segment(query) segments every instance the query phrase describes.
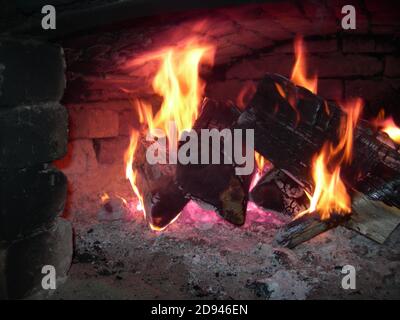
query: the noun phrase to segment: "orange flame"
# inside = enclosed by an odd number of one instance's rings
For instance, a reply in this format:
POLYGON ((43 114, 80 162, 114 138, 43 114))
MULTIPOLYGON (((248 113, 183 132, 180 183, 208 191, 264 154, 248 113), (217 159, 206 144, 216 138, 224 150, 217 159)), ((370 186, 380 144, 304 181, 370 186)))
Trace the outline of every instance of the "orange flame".
POLYGON ((344 183, 341 179, 340 174, 342 163, 351 163, 354 134, 354 128, 355 128, 362 110, 362 103, 360 99, 356 100, 346 104, 343 110, 346 115, 342 120, 340 125, 339 134, 340 139, 338 145, 334 147, 330 142, 325 143, 320 153, 315 156, 312 165, 312 176, 315 186, 312 196, 306 192, 310 200, 310 205, 308 209, 298 214, 296 218, 308 213, 316 211, 320 214, 322 220, 329 219, 332 213, 345 215, 351 212, 351 199, 347 191, 344 183))
POLYGON ((298 85, 303 87, 309 90, 316 95, 317 91, 317 85, 318 81, 316 76, 312 77, 313 78, 308 78, 306 72, 307 68, 305 56, 305 48, 302 37, 297 37, 294 43, 294 47, 296 60, 292 72, 291 77, 291 81, 298 85))
POLYGON ((249 190, 251 191, 256 185, 261 178, 267 166, 268 162, 269 161, 262 156, 262 155, 255 151, 254 153, 255 155, 255 160, 257 168, 253 178, 252 179, 249 190))
POLYGON ((385 113, 383 109, 381 109, 379 113, 377 118, 373 121, 373 125, 380 129, 381 131, 386 133, 391 139, 392 140, 397 143, 400 144, 400 129, 395 123, 393 118, 389 117, 385 118, 385 113))
MULTIPOLYGON (((159 68, 154 77, 152 83, 153 91, 163 97, 163 101, 160 109, 154 116, 151 105, 139 100, 135 101, 140 123, 145 124, 150 132, 156 129, 161 129, 168 139, 178 139, 179 137, 172 137, 170 131, 170 123, 173 122, 179 134, 179 135, 185 130, 191 129, 198 115, 198 109, 204 93, 205 84, 199 77, 201 63, 207 63, 212 64, 215 50, 213 46, 209 44, 201 45, 194 37, 184 42, 184 46, 176 47, 168 47, 158 51, 148 53, 129 63, 130 66, 155 61, 159 63, 159 68)), ((130 144, 125 154, 126 176, 130 183, 135 194, 138 198, 146 219, 146 214, 142 195, 136 183, 137 176, 137 172, 132 166, 135 159, 135 153, 137 146, 139 137, 139 133, 134 130, 131 134, 130 144)), ((149 220, 150 227, 154 230, 160 231, 166 228, 160 228, 153 226, 149 220)), ((178 141, 172 141, 173 144, 178 141)), ((171 223, 176 220, 177 216, 171 223)))

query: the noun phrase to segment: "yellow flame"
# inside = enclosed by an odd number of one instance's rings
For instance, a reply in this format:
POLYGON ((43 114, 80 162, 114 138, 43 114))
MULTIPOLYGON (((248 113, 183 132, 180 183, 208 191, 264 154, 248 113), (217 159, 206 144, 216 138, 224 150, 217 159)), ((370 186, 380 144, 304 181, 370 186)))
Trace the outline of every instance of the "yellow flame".
POLYGON ((308 209, 298 214, 296 218, 308 213, 317 211, 320 215, 322 220, 329 219, 332 213, 345 215, 351 212, 351 199, 340 176, 341 167, 342 163, 351 163, 354 134, 354 128, 355 128, 362 110, 362 102, 360 99, 347 103, 344 108, 345 116, 342 120, 339 131, 339 143, 335 147, 329 142, 325 143, 320 153, 315 156, 312 165, 312 176, 315 186, 312 196, 307 193, 310 199, 310 204, 308 209))
MULTIPOLYGON (((204 93, 205 84, 199 76, 201 63, 212 63, 215 49, 211 44, 201 45, 194 37, 185 42, 183 46, 177 47, 170 47, 143 55, 130 64, 141 64, 154 61, 159 62, 159 68, 154 77, 152 83, 153 91, 164 98, 160 110, 154 115, 150 104, 144 102, 139 100, 133 101, 138 113, 140 123, 146 125, 148 130, 161 129, 165 134, 167 138, 171 138, 169 128, 171 121, 175 125, 179 135, 185 130, 191 129, 198 115, 199 106, 204 93)), ((136 183, 137 176, 137 172, 132 166, 135 159, 135 153, 137 146, 139 137, 139 133, 134 130, 131 135, 130 144, 125 154, 126 173, 126 177, 129 181, 135 194, 139 200, 144 213, 145 218, 147 217, 143 200, 143 196, 136 183)), ((155 226, 149 220, 148 222, 153 230, 160 231, 166 229, 155 226)), ((177 219, 178 215, 171 223, 177 219)))
POLYGON ((303 87, 309 90, 313 93, 317 94, 317 88, 318 80, 316 76, 309 78, 307 76, 307 71, 306 73, 307 68, 305 56, 305 48, 302 37, 297 37, 294 43, 294 47, 296 60, 292 72, 291 77, 291 81, 298 85, 303 87))
POLYGON ((400 127, 398 127, 395 123, 394 118, 390 117, 385 118, 385 113, 383 109, 381 109, 379 113, 377 118, 373 121, 373 124, 383 132, 385 132, 391 139, 393 141, 399 144, 400 144, 400 127))

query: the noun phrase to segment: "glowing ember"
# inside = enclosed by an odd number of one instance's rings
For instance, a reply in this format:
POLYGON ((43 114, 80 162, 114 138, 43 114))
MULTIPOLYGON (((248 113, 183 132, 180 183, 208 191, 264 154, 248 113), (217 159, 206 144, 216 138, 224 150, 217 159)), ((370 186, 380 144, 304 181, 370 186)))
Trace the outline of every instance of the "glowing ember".
POLYGON ((297 85, 301 86, 307 89, 316 94, 317 92, 317 85, 318 81, 316 75, 312 78, 307 78, 306 68, 305 51, 303 40, 301 37, 296 37, 294 45, 296 60, 292 72, 291 76, 291 80, 297 85))
POLYGON ((332 213, 339 214, 347 214, 351 212, 351 199, 340 176, 341 166, 343 162, 351 162, 354 133, 354 129, 358 121, 362 108, 361 100, 357 99, 351 103, 346 104, 343 110, 347 116, 342 119, 339 132, 340 140, 336 148, 330 143, 325 143, 320 153, 314 158, 312 166, 312 175, 315 185, 314 191, 312 196, 307 193, 310 199, 310 207, 296 216, 297 218, 305 214, 317 211, 320 215, 322 220, 329 219, 332 213))
MULTIPOLYGON (((147 126, 148 130, 152 131, 156 129, 162 129, 170 143, 177 143, 177 137, 170 136, 170 123, 173 122, 180 135, 185 130, 191 129, 198 115, 198 108, 204 92, 205 84, 199 77, 199 70, 201 63, 212 63, 214 55, 214 47, 208 44, 202 45, 196 39, 192 38, 179 47, 170 47, 157 51, 148 53, 129 63, 128 66, 150 62, 159 62, 159 68, 154 77, 152 83, 153 91, 163 97, 163 101, 160 109, 158 113, 153 115, 152 106, 141 101, 135 101, 135 105, 138 113, 140 122, 147 126)), ((160 228, 153 225, 147 217, 144 206, 143 197, 136 183, 137 172, 133 169, 132 164, 134 163, 135 153, 140 135, 136 130, 131 133, 130 145, 125 154, 126 173, 126 177, 129 181, 135 194, 139 200, 138 209, 142 209, 145 217, 153 230, 161 231, 166 227, 160 228)), ((169 223, 172 223, 178 218, 179 214, 175 219, 169 223)))
POLYGON ((391 139, 392 140, 397 143, 400 144, 400 127, 397 126, 394 121, 392 117, 389 117, 385 118, 385 113, 383 109, 379 111, 379 113, 377 118, 372 122, 374 126, 375 126, 383 132, 385 132, 391 139))

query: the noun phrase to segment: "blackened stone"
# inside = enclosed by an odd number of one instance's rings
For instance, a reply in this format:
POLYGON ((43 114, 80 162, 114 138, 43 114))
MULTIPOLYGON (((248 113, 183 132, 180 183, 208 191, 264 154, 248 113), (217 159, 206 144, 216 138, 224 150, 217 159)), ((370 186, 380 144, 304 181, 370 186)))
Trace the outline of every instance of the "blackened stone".
POLYGON ((0 168, 23 168, 33 166, 39 164, 53 161, 65 155, 67 147, 68 131, 68 116, 65 107, 55 102, 28 106, 21 106, 14 108, 0 108, 0 168))
POLYGON ((25 236, 43 227, 52 222, 58 215, 62 213, 64 208, 67 190, 67 180, 64 174, 55 168, 46 166, 12 170, 0 170, 0 240, 14 240, 21 236, 25 236))
POLYGON ((9 299, 17 299, 26 297, 32 294, 45 294, 49 291, 42 288, 42 280, 45 275, 42 271, 43 266, 49 265, 54 266, 58 284, 64 280, 71 265, 73 249, 73 236, 71 223, 64 219, 58 218, 52 227, 46 231, 14 243, 10 245, 7 251, 6 265, 7 293, 9 299))
POLYGON ((21 40, 0 39, 0 106, 12 106, 29 103, 29 104, 47 101, 59 101, 63 96, 65 85, 65 80, 64 71, 65 67, 63 51, 61 47, 52 44, 42 43, 30 40, 20 41, 21 40))

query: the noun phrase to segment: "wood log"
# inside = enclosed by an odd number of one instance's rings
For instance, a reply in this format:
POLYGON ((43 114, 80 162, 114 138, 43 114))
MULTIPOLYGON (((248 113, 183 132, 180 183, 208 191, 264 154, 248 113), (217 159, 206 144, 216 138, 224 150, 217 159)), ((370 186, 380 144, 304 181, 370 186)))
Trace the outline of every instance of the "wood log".
MULTIPOLYGON (((343 113, 340 107, 327 101, 303 88, 296 86, 287 79, 281 76, 268 74, 259 84, 257 91, 246 109, 238 119, 237 127, 245 129, 251 128, 255 129, 255 150, 273 163, 274 167, 286 171, 308 189, 312 189, 312 157, 319 152, 326 141, 330 141, 336 144, 338 139, 337 133, 343 113)), ((400 155, 398 147, 384 141, 381 133, 377 133, 366 120, 360 120, 355 130, 354 136, 353 159, 352 164, 342 169, 342 177, 348 189, 353 190, 362 194, 363 199, 368 199, 368 206, 353 205, 353 209, 358 215, 362 214, 371 218, 370 210, 379 206, 379 213, 381 217, 385 215, 393 216, 393 208, 400 208, 400 155)), ((343 222, 334 217, 326 221, 319 221, 317 213, 312 213, 294 221, 283 229, 277 237, 277 242, 292 247, 343 222)), ((393 219, 382 218, 380 220, 391 221, 390 228, 381 228, 381 238, 374 236, 380 241, 391 233, 386 231, 393 227, 393 219)), ((364 219, 355 218, 354 223, 348 225, 357 230, 363 230, 361 223, 364 219)), ((375 226, 375 234, 379 232, 375 226)))
MULTIPOLYGON (((253 128, 255 132, 255 150, 271 161, 276 168, 284 169, 303 183, 311 187, 311 168, 313 156, 320 151, 325 141, 338 142, 337 132, 343 112, 337 105, 326 101, 320 97, 301 87, 296 86, 287 79, 281 76, 268 74, 260 83, 254 96, 247 108, 239 117, 237 127, 242 128, 253 128)), ((352 164, 342 170, 342 177, 348 186, 356 189, 361 188, 367 194, 375 199, 384 201, 388 204, 400 207, 400 154, 398 149, 383 142, 366 120, 360 120, 355 132, 352 164), (386 173, 381 175, 382 170, 386 173)))
POLYGON ((307 209, 309 202, 304 190, 305 186, 298 182, 283 171, 278 169, 272 169, 262 176, 254 188, 250 191, 250 200, 254 202, 258 206, 267 210, 272 210, 276 213, 291 217, 295 216, 299 213, 307 209))
POLYGON ((133 169, 137 171, 136 184, 142 195, 143 205, 147 221, 150 223, 153 228, 160 229, 165 227, 178 216, 189 200, 185 198, 184 194, 179 187, 176 180, 176 164, 149 164, 146 158, 146 151, 151 142, 146 141, 143 134, 139 139, 137 148, 135 152, 135 160, 133 164, 133 169))
MULTIPOLYGON (((189 198, 199 202, 211 205, 220 216, 231 223, 237 225, 244 225, 248 199, 248 192, 251 180, 251 175, 247 176, 242 176, 236 175, 235 170, 236 166, 234 162, 233 164, 188 164, 186 165, 178 164, 177 169, 177 180, 182 189, 189 198)), ((206 98, 201 108, 201 112, 193 127, 200 137, 201 133, 201 129, 231 129, 241 112, 233 104, 227 103, 220 103, 206 98)), ((224 141, 221 142, 220 155, 222 160, 224 156, 224 141)))
POLYGON ((307 214, 299 218, 292 221, 279 230, 275 238, 276 243, 284 247, 293 248, 300 244, 313 238, 318 235, 343 223, 349 219, 349 215, 343 215, 335 214, 331 215, 330 219, 325 220, 321 220, 319 212, 312 212, 314 213, 307 214))

